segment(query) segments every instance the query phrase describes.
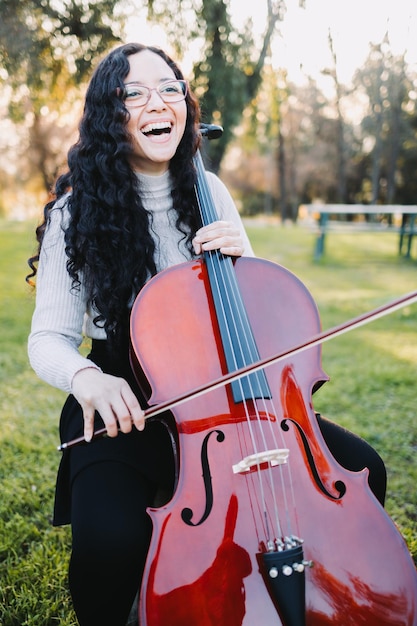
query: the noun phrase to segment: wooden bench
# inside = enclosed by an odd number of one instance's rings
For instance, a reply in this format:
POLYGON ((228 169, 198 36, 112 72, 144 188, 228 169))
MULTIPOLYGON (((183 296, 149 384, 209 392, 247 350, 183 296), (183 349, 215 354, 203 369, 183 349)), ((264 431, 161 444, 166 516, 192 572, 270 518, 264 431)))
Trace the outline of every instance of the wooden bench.
POLYGON ((406 257, 411 257, 411 249, 413 237, 417 234, 417 205, 397 205, 327 204, 315 203, 301 206, 300 213, 305 212, 316 220, 316 237, 314 253, 314 259, 318 260, 323 256, 325 249, 325 237, 330 232, 347 232, 348 229, 355 232, 394 232, 399 234, 399 241, 398 250, 400 255, 404 253, 406 257), (331 220, 331 216, 342 216, 340 215, 365 216, 371 216, 371 219, 359 221, 355 220, 331 220), (392 221, 383 223, 375 218, 382 215, 393 215, 392 221))

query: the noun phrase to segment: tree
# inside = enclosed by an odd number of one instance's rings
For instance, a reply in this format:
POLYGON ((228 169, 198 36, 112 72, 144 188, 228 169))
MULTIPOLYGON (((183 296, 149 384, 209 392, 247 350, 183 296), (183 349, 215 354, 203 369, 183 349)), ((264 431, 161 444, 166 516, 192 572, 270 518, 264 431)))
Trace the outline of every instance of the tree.
POLYGON ((342 99, 345 94, 345 89, 339 80, 337 68, 337 57, 331 32, 329 30, 328 41, 334 67, 325 69, 322 73, 329 76, 333 79, 335 94, 336 125, 337 133, 337 202, 344 204, 347 202, 347 183, 346 174, 347 152, 347 147, 345 139, 345 123, 341 105, 342 99))
POLYGON ((58 171, 60 149, 53 145, 57 136, 66 140, 69 131, 62 125, 57 125, 58 118, 65 114, 70 115, 78 94, 76 88, 90 72, 93 61, 111 45, 119 40, 118 23, 114 16, 114 10, 120 0, 0 0, 0 61, 3 71, 0 79, 10 87, 9 113, 13 122, 27 126, 28 144, 22 146, 21 159, 25 153, 35 169, 40 172, 45 188, 49 190, 58 171), (51 126, 56 127, 56 133, 51 132, 51 126))
POLYGON ((314 79, 309 76, 307 82, 302 85, 289 85, 291 96, 283 120, 285 131, 285 141, 291 148, 291 170, 297 172, 297 195, 303 201, 309 202, 318 199, 326 201, 335 201, 335 182, 337 178, 337 122, 331 114, 331 107, 327 97, 322 91, 314 79))
POLYGON ((211 143, 208 147, 208 160, 213 171, 218 171, 222 158, 246 107, 256 95, 262 80, 262 71, 277 23, 283 19, 285 12, 285 0, 267 0, 268 15, 261 46, 259 51, 253 37, 251 20, 249 20, 241 32, 234 28, 231 22, 227 0, 148 0, 149 13, 150 17, 163 23, 169 38, 179 54, 186 49, 190 39, 197 39, 201 41, 202 58, 194 64, 193 72, 194 76, 193 86, 201 101, 204 121, 217 123, 223 126, 224 133, 221 141, 211 143))
MULTIPOLYGON (((96 59, 120 38, 122 25, 133 5, 125 0, 0 0, 0 64, 0 81, 11 89, 9 111, 11 119, 25 129, 25 138, 18 156, 20 165, 25 158, 25 166, 19 169, 29 177, 35 172, 40 173, 44 188, 49 189, 61 164, 64 150, 73 138, 78 111, 74 115, 74 107, 79 105, 79 88, 88 76, 96 59)), ((254 41, 251 20, 240 31, 232 26, 228 10, 228 0, 142 0, 141 6, 147 7, 151 20, 163 22, 168 36, 179 58, 192 41, 201 43, 201 56, 194 66, 193 86, 202 102, 204 121, 217 122, 224 127, 223 140, 209 143, 209 161, 213 170, 217 171, 225 151, 246 107, 256 95, 262 80, 262 71, 277 23, 284 18, 285 0, 267 0, 268 15, 263 38, 258 42, 254 41)))
POLYGON ((271 125, 269 129, 269 140, 275 148, 276 155, 275 160, 278 174, 279 192, 279 212, 283 221, 289 219, 295 221, 297 217, 297 207, 290 201, 294 199, 295 193, 295 169, 288 153, 292 142, 289 130, 290 114, 289 100, 290 92, 290 86, 288 82, 287 72, 284 70, 279 70, 273 74, 274 80, 270 87, 270 95, 269 110, 271 113, 275 128, 271 125))
MULTIPOLYGON (((223 168, 222 175, 241 201, 243 214, 253 214, 257 212, 279 212, 282 219, 297 220, 299 201, 310 202, 317 199, 334 203, 336 195, 337 163, 337 124, 333 112, 333 108, 314 80, 310 78, 306 84, 301 86, 291 83, 284 70, 275 70, 267 65, 264 74, 264 81, 257 97, 245 111, 243 130, 232 144, 233 154, 239 153, 239 168, 232 172, 227 168, 223 168)), ((353 134, 345 129, 348 138, 353 134)))
POLYGON ((417 165, 417 77, 414 77, 413 99, 407 113, 409 128, 409 132, 406 139, 401 145, 398 161, 401 163, 401 173, 397 178, 396 199, 399 203, 406 204, 416 204, 417 200, 417 176, 416 178, 417 165))
POLYGON ((379 202, 393 203, 396 195, 396 182, 399 178, 400 168, 399 157, 401 146, 412 134, 409 117, 407 110, 409 106, 412 89, 411 80, 408 78, 404 55, 397 56, 392 54, 387 35, 381 44, 372 44, 368 58, 363 68, 357 71, 355 75, 355 87, 364 90, 368 99, 368 112, 362 122, 363 142, 372 148, 368 149, 371 162, 369 176, 371 181, 372 193, 370 200, 372 204, 379 202))
POLYGON ((396 193, 396 182, 400 149, 406 134, 409 135, 409 126, 406 120, 406 115, 403 111, 403 106, 406 110, 409 100, 409 93, 411 89, 410 81, 407 79, 404 55, 396 57, 390 54, 390 69, 387 84, 388 93, 390 94, 390 104, 389 119, 390 131, 387 137, 387 158, 386 169, 387 189, 386 196, 387 204, 393 204, 396 193))

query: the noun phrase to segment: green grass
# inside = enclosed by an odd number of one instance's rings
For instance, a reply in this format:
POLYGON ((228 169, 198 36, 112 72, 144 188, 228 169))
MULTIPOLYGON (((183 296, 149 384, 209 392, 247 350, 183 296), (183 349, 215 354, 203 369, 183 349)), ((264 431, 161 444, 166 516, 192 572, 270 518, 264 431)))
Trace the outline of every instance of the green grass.
MULTIPOLYGON (((76 623, 67 591, 66 574, 69 554, 70 536, 68 528, 52 528, 50 524, 55 476, 59 461, 58 444, 58 417, 65 395, 39 381, 29 367, 26 354, 26 342, 35 297, 23 280, 27 271, 26 260, 34 250, 33 224, 0 221, 0 291, 1 295, 0 394, 0 626, 70 626, 76 623)), ((417 418, 417 394, 415 382, 417 371, 417 306, 413 305, 323 345, 323 367, 332 379, 313 396, 316 410, 367 438, 385 460, 389 476, 387 509, 406 539, 413 556, 417 561, 417 418)), ((384 234, 332 235, 328 238, 325 257, 318 263, 313 263, 314 236, 304 227, 269 225, 265 227, 250 222, 248 229, 256 253, 286 266, 305 282, 319 306, 323 328, 329 328, 416 288, 417 262, 398 257, 396 235, 384 234)))
POLYGON ((66 586, 66 574, 70 541, 69 529, 56 529, 51 527, 51 519, 54 483, 60 455, 56 452, 57 438, 57 417, 65 394, 49 387, 37 379, 29 366, 26 353, 26 343, 34 302, 34 295, 23 279, 27 273, 26 259, 34 252, 33 224, 0 221, 0 289, 1 297, 0 324, 2 337, 0 351, 0 473, 1 488, 0 507, 0 625, 5 626, 69 626, 77 623, 73 615, 66 586))

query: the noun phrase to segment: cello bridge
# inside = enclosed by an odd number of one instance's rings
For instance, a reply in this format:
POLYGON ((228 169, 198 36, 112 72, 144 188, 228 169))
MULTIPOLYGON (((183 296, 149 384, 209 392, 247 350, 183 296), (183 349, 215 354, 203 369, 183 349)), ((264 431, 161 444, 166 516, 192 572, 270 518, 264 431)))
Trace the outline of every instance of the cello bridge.
POLYGON ((272 467, 286 463, 289 455, 289 450, 285 448, 280 449, 273 449, 255 453, 247 456, 237 463, 232 466, 233 472, 236 474, 249 472, 252 468, 259 469, 266 464, 272 467))

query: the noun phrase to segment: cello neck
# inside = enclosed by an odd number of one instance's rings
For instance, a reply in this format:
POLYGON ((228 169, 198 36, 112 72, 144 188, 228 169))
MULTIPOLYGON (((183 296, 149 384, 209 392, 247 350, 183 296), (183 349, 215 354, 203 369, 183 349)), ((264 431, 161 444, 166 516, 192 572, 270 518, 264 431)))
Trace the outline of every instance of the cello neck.
MULTIPOLYGON (((222 254, 219 250, 204 252, 204 258, 207 270, 211 291, 228 372, 233 372, 259 360, 259 354, 238 284, 231 257, 222 254)), ((209 186, 202 158, 199 150, 194 157, 197 174, 196 193, 202 224, 207 225, 217 220, 218 216, 209 186)), ((266 377, 262 371, 231 384, 235 403, 260 398, 270 398, 271 396, 266 377)))

